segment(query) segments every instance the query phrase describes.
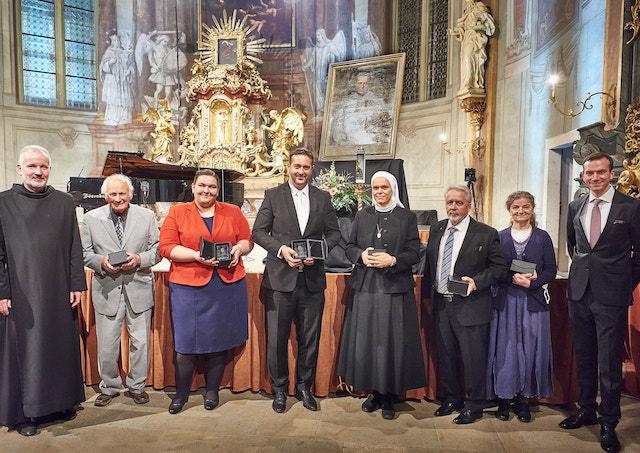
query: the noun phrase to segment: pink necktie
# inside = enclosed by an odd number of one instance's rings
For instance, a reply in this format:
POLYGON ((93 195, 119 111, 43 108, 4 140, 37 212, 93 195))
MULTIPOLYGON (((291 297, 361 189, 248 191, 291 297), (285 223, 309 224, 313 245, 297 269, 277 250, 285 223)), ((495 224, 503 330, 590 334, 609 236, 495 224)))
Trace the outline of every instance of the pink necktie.
POLYGON ((593 201, 593 208, 591 216, 590 227, 590 235, 589 240, 591 248, 595 246, 600 236, 601 232, 601 213, 599 205, 602 200, 596 198, 593 201))

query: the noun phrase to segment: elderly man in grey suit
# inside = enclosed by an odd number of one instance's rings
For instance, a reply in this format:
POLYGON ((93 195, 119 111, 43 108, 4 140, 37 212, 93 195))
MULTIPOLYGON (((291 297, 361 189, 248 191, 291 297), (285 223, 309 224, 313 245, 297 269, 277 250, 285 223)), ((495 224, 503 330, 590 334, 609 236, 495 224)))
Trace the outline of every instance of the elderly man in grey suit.
POLYGON ((106 406, 119 394, 122 384, 118 366, 122 322, 126 323, 130 341, 129 351, 130 365, 126 383, 131 397, 137 405, 149 402, 149 395, 144 391, 148 366, 148 341, 154 297, 151 267, 161 259, 158 250, 159 230, 155 215, 151 210, 130 204, 134 189, 129 178, 119 173, 106 177, 101 190, 108 205, 88 212, 80 226, 85 265, 94 271, 92 286, 92 298, 95 311, 99 370, 101 376, 100 393, 94 402, 95 406, 106 406), (109 253, 126 251, 127 262, 116 264, 114 259, 109 260, 109 253))

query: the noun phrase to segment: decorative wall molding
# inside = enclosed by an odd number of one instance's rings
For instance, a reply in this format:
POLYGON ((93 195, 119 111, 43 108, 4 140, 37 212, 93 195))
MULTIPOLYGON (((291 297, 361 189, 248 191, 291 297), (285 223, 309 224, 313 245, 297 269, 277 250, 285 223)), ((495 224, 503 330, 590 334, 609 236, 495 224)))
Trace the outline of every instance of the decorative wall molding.
POLYGON ((78 136, 78 131, 71 127, 63 127, 57 131, 57 132, 61 139, 63 143, 68 149, 73 147, 78 136))

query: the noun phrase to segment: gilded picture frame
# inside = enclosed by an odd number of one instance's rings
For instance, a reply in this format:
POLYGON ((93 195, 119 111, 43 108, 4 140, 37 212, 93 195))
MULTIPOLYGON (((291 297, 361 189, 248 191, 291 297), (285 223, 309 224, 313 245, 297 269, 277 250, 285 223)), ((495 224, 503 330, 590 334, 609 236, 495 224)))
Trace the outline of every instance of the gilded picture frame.
POLYGON ((320 147, 320 161, 329 161, 354 160, 358 154, 364 154, 366 159, 391 159, 395 157, 395 150, 398 120, 402 94, 405 57, 404 52, 363 59, 330 64, 327 87, 320 147))

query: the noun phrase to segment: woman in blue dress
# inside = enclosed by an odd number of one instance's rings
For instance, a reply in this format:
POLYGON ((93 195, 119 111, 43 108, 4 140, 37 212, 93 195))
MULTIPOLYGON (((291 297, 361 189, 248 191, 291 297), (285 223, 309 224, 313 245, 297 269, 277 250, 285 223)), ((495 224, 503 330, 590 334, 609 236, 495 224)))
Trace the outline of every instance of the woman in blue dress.
POLYGON ((487 391, 489 399, 499 398, 499 406, 495 417, 506 422, 509 418, 510 410, 514 411, 519 421, 528 422, 532 419, 527 399, 547 397, 552 394, 552 354, 550 328, 549 297, 547 285, 555 279, 557 268, 555 254, 551 238, 547 232, 536 227, 534 211, 535 203, 533 195, 524 191, 513 192, 507 199, 506 206, 511 217, 511 226, 499 232, 504 255, 509 263, 514 259, 535 263, 535 272, 523 274, 511 272, 509 281, 504 282, 498 287, 491 324, 488 364, 487 391))

